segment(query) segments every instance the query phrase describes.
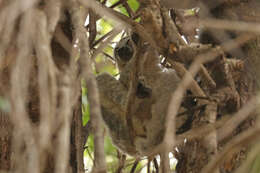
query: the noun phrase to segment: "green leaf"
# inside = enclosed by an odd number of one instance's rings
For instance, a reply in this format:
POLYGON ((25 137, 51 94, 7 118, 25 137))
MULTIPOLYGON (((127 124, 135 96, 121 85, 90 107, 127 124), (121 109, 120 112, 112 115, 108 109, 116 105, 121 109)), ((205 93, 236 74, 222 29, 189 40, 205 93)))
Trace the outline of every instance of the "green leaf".
POLYGON ((97 29, 98 33, 97 38, 98 39, 113 29, 113 27, 112 23, 103 19, 101 19, 97 21, 97 29))
POLYGON ((135 12, 136 12, 140 5, 138 1, 136 0, 128 0, 127 2, 131 9, 135 12))
POLYGON ((107 1, 107 3, 109 6, 118 2, 120 0, 111 0, 107 1))
POLYGON ((129 15, 126 9, 124 9, 126 8, 121 5, 120 5, 114 9, 120 12, 126 16, 130 17, 129 16, 129 15))
POLYGON ((109 136, 105 136, 105 141, 104 146, 106 155, 108 155, 116 157, 116 152, 117 154, 115 146, 113 145, 110 137, 109 136))
POLYGON ((94 150, 94 138, 92 134, 88 136, 87 144, 87 148, 90 152, 91 153, 93 154, 94 150))

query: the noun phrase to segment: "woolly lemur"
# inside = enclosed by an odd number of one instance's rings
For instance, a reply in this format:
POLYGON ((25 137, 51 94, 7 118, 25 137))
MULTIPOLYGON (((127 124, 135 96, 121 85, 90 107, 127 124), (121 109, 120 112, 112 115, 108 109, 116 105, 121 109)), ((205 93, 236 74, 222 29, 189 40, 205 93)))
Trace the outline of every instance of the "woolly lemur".
MULTIPOLYGON (((165 127, 164 126, 169 102, 172 94, 175 90, 180 80, 176 73, 173 69, 167 69, 160 64, 160 59, 157 51, 148 45, 145 46, 145 50, 142 50, 138 47, 134 48, 138 42, 140 42, 139 38, 131 37, 125 37, 117 45, 115 49, 115 58, 116 58, 120 74, 119 80, 106 73, 101 74, 97 78, 102 108, 102 116, 112 138, 114 144, 122 151, 135 156, 142 156, 147 155, 157 146, 161 143, 164 136, 165 127), (137 68, 138 82, 134 99, 134 103, 131 107, 133 114, 131 114, 131 120, 134 128, 129 128, 125 115, 128 98, 127 98, 130 80, 130 72, 135 68, 137 68), (133 62, 135 58, 139 58, 137 67, 133 62)), ((177 127, 181 125, 182 121, 178 121, 177 127)), ((143 45, 146 43, 138 43, 143 45)))

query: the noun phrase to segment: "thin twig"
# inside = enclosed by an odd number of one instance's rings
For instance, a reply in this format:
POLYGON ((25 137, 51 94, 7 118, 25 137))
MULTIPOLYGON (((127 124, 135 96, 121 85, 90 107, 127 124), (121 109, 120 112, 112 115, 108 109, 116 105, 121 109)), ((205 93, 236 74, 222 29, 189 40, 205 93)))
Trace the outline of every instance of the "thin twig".
POLYGON ((94 163, 94 160, 92 155, 89 149, 89 147, 86 147, 87 152, 89 156, 93 163, 94 163))
POLYGON ((152 160, 148 159, 147 168, 147 173, 150 173, 151 161, 152 160))
POLYGON ((94 47, 92 46, 95 40, 97 33, 96 20, 97 22, 97 16, 91 8, 89 11, 89 41, 90 47, 94 47))
POLYGON ((131 169, 130 173, 134 173, 139 162, 139 161, 140 160, 136 159, 131 169))
POLYGON ((106 40, 100 45, 99 46, 94 52, 92 56, 92 59, 95 59, 97 55, 103 51, 103 50, 107 45, 115 36, 121 32, 121 30, 116 28, 114 29, 113 29, 110 36, 109 35, 107 39, 106 37, 106 40))
POLYGON ((105 52, 101 52, 107 57, 115 64, 115 58, 111 56, 105 52))
POLYGON ((91 48, 93 48, 102 41, 104 40, 111 35, 113 30, 110 31, 97 40, 92 44, 91 48))
POLYGON ((156 170, 156 173, 159 173, 159 166, 156 158, 153 159, 154 166, 156 170))
POLYGON ((119 0, 119 1, 110 6, 109 8, 114 8, 120 5, 127 0, 119 0))
POLYGON ((134 12, 133 11, 128 4, 126 0, 124 1, 122 2, 124 3, 122 3, 130 17, 131 19, 134 15, 134 12))

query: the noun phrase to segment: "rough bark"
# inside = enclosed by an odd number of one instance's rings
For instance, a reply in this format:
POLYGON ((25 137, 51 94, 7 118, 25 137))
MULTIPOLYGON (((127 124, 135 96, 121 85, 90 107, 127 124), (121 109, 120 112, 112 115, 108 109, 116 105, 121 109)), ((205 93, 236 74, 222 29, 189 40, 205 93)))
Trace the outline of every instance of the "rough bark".
MULTIPOLYGON (((256 91, 255 84, 259 78, 259 54, 260 50, 259 41, 259 36, 255 36, 253 40, 241 45, 235 49, 226 53, 238 59, 241 59, 245 61, 245 68, 235 83, 235 87, 240 96, 241 107, 243 106, 256 91)), ((200 17, 200 19, 212 17, 219 19, 239 21, 250 22, 259 22, 259 2, 253 1, 244 2, 236 1, 228 3, 224 1, 220 3, 217 1, 211 2, 207 1, 203 2, 203 8, 206 8, 206 13, 200 17)), ((210 160, 208 156, 211 155, 205 149, 205 145, 199 140, 189 141, 179 148, 180 152, 176 154, 179 161, 177 165, 177 172, 201 172, 201 170, 210 160)), ((224 159, 220 168, 220 172, 223 173, 235 172, 238 167, 243 163, 250 148, 248 145, 242 147, 238 150, 224 159)), ((218 44, 224 44, 235 37, 238 37, 241 33, 234 31, 210 29, 206 31, 212 33, 207 35, 203 35, 203 41, 208 40, 204 43, 218 44)), ((224 144, 226 144, 242 132, 254 126, 255 120, 253 115, 244 122, 227 138, 225 140, 218 143, 218 152, 222 151, 224 144)), ((196 126, 196 121, 195 119, 193 126, 196 126)), ((197 123, 202 122, 199 119, 197 123)), ((221 74, 217 73, 218 77, 221 74)))
MULTIPOLYGON (((21 21, 20 19, 15 19, 13 25, 13 33, 18 33, 11 37, 9 44, 7 40, 3 41, 6 30, 1 30, 1 48, 0 83, 0 93, 1 101, 5 104, 1 104, 0 119, 0 171, 9 171, 22 172, 27 170, 28 157, 25 157, 25 150, 30 150, 29 146, 22 140, 23 136, 19 136, 16 122, 20 120, 10 119, 10 117, 15 117, 20 115, 11 115, 10 103, 17 100, 10 100, 10 82, 13 69, 17 62, 17 56, 19 56, 19 48, 17 48, 17 38, 20 32, 22 32, 18 26, 21 21), (20 146, 15 142, 19 141, 21 145, 20 146), (2 42, 6 41, 6 45, 2 42)), ((52 110, 52 106, 57 106, 53 101, 51 106, 45 102, 41 106, 40 99, 39 85, 43 84, 38 81, 40 70, 39 66, 43 65, 37 62, 38 51, 41 51, 42 47, 38 47, 30 58, 25 57, 26 61, 31 61, 31 69, 29 73, 28 93, 22 93, 26 95, 25 110, 27 113, 25 119, 26 122, 20 122, 21 126, 20 127, 27 123, 34 129, 31 132, 36 136, 30 136, 36 140, 36 145, 35 146, 39 152, 39 156, 35 161, 39 161, 40 166, 34 165, 39 172, 51 173, 58 169, 56 164, 58 156, 62 154, 57 149, 61 143, 58 138, 60 131, 64 126, 64 123, 58 122, 60 117, 50 117, 49 126, 53 126, 50 132, 49 140, 44 143, 41 143, 42 138, 41 133, 48 133, 45 125, 41 126, 45 118, 49 117, 47 111, 44 118, 40 112, 45 108, 43 111, 52 110), (55 126, 55 120, 57 123, 55 126)), ((64 87, 64 82, 62 78, 69 63, 70 57, 69 53, 51 36, 43 38, 40 37, 42 33, 37 33, 34 38, 36 43, 36 36, 39 36, 42 42, 45 53, 49 51, 44 42, 50 38, 48 45, 52 52, 52 60, 60 73, 53 72, 55 77, 60 77, 59 83, 51 83, 50 75, 45 86, 50 88, 54 85, 57 85, 59 91, 58 95, 54 99, 58 100, 58 105, 62 105, 62 102, 60 98, 63 98, 62 89, 60 88, 64 87)), ((76 157, 77 150, 80 150, 83 155, 83 143, 76 134, 75 131, 82 129, 81 118, 81 102, 77 102, 77 106, 73 107, 73 110, 68 117, 73 116, 73 120, 69 126, 71 126, 72 132, 68 131, 71 135, 70 148, 70 163, 65 165, 68 172, 79 172, 77 169, 79 162, 83 163, 83 157, 76 157), (76 145, 77 142, 81 142, 81 146, 76 145), (74 120, 79 118, 80 122, 74 120)), ((59 24, 68 37, 71 38, 71 28, 70 19, 67 18, 59 24)), ((55 16, 49 16, 51 19, 47 26, 51 34, 57 32, 56 25, 55 16)), ((5 1, 0 1, 1 15, 1 22, 5 22, 2 17, 5 15, 5 11, 10 4, 5 1)), ((52 9, 49 15, 56 13, 55 6, 50 2, 49 6, 45 4, 38 5, 39 8, 48 6, 48 10, 52 9)), ((80 89, 79 84, 74 96, 81 98, 79 94, 80 89)), ((17 6, 13 5, 13 10, 18 10, 14 13, 19 15, 21 13, 17 8, 17 6)), ((37 23, 32 19, 32 28, 37 23)), ((49 90, 46 94, 52 96, 49 90)), ((9 3, 17 4, 18 3, 13 1, 9 3)), ((59 11, 55 14, 59 16, 59 11)), ((46 54, 41 58, 46 58, 46 54)), ((47 63, 47 60, 41 63, 47 63)), ((20 85, 18 82, 14 85, 20 85)), ((34 11, 37 16, 38 12, 34 11)), ((42 26, 44 31, 45 27, 46 26, 42 26)), ((43 73, 46 73, 45 68, 43 73)), ((66 121, 70 123, 70 120, 66 121)))

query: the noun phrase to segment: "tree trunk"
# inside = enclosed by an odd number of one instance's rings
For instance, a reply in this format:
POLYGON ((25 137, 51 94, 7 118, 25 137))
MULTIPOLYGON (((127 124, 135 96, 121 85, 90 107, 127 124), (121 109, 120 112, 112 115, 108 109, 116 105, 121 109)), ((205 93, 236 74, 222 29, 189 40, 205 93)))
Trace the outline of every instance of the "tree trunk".
MULTIPOLYGON (((258 82, 259 76, 259 59, 260 47, 259 36, 255 35, 255 39, 244 44, 226 53, 235 58, 245 60, 245 69, 240 78, 239 83, 236 83, 237 90, 240 96, 241 106, 245 105, 258 89, 259 85, 258 82)), ((250 1, 246 2, 242 1, 233 1, 229 3, 224 1, 203 1, 203 9, 207 11, 199 17, 203 20, 212 17, 225 20, 249 22, 259 22, 260 8, 260 3, 256 1, 250 1)), ((179 148, 179 152, 176 153, 178 159, 177 172, 195 172, 199 173, 214 157, 208 157, 213 153, 208 153, 206 148, 208 144, 200 140, 189 140, 179 148)), ((201 39, 206 44, 225 44, 231 39, 239 37, 239 35, 246 34, 246 32, 242 33, 242 32, 219 29, 207 29, 202 31, 201 39)), ((251 145, 247 145, 237 150, 232 154, 222 159, 222 163, 219 170, 222 173, 226 173, 235 172, 238 167, 244 162, 251 145)), ((214 154, 220 153, 223 149, 224 145, 231 141, 236 136, 255 125, 255 116, 251 115, 245 122, 241 123, 237 129, 232 134, 232 135, 218 143, 218 151, 214 154)), ((200 124, 200 119, 196 121, 200 124)), ((197 126, 195 123, 193 126, 197 126)), ((251 33, 248 33, 249 36, 251 33)))

